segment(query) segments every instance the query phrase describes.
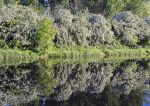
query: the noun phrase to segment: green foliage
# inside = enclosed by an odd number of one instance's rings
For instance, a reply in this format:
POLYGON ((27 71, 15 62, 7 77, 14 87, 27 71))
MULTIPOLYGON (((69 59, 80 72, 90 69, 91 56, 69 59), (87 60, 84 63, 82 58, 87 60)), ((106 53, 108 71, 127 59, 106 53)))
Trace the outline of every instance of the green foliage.
POLYGON ((69 5, 69 0, 56 0, 56 2, 65 6, 69 5))
POLYGON ((133 36, 131 32, 131 35, 129 32, 127 35, 126 33, 123 37, 122 35, 121 41, 122 39, 122 44, 124 44, 130 47, 131 46, 136 46, 138 42, 138 37, 134 35, 133 36))
POLYGON ((31 61, 38 59, 39 58, 38 54, 34 53, 30 51, 24 50, 25 51, 21 50, 23 51, 17 50, 12 50, 8 49, 6 50, 0 49, 0 59, 8 61, 9 59, 9 62, 14 62, 18 61, 19 62, 24 60, 25 61, 29 61, 33 60, 31 61))
POLYGON ((39 4, 39 0, 5 0, 4 3, 7 4, 19 4, 28 6, 29 5, 35 5, 39 4))
POLYGON ((125 11, 130 11, 128 10, 135 11, 135 12, 139 9, 140 9, 143 4, 145 0, 124 0, 125 6, 125 11))
POLYGON ((17 19, 13 19, 7 22, 5 22, 1 23, 0 27, 1 33, 3 37, 3 40, 1 37, 0 42, 0 48, 20 48, 24 49, 23 45, 24 47, 27 43, 28 46, 27 42, 26 44, 24 43, 28 41, 24 39, 24 40, 22 39, 21 41, 21 36, 23 36, 27 38, 28 35, 29 37, 29 33, 31 33, 30 31, 25 28, 23 29, 25 30, 16 30, 18 29, 17 26, 19 25, 20 28, 23 28, 26 23, 22 23, 22 19, 24 18, 21 18, 17 17, 17 19))
POLYGON ((137 12, 140 10, 144 3, 144 0, 107 0, 106 7, 106 12, 107 16, 114 16, 116 13, 124 11, 132 11, 136 13, 137 12))
POLYGON ((78 59, 82 57, 86 58, 93 57, 101 57, 101 58, 105 56, 105 55, 102 49, 94 47, 85 47, 87 48, 83 47, 67 47, 69 46, 65 47, 61 46, 62 47, 55 47, 49 50, 48 48, 47 53, 48 53, 50 58, 64 58, 71 59, 75 59, 79 58, 78 59))
POLYGON ((0 0, 0 11, 1 11, 3 4, 3 0, 0 0))
POLYGON ((25 0, 19 0, 22 2, 19 2, 23 5, 27 5, 25 6, 30 5, 38 5, 39 4, 39 0, 29 0, 25 1, 27 0, 23 1, 25 0))
POLYGON ((61 0, 61 4, 65 6, 68 6, 69 4, 69 0, 61 0))
POLYGON ((50 62, 41 62, 43 63, 39 64, 40 68, 40 74, 38 82, 40 86, 40 92, 45 96, 49 96, 52 92, 54 84, 55 86, 56 80, 54 78, 53 68, 52 65, 54 65, 50 62))
POLYGON ((97 1, 100 1, 98 0, 87 0, 87 2, 89 2, 92 6, 96 5, 97 1))
MULTIPOLYGON (((43 19, 43 18, 37 16, 37 14, 33 12, 33 10, 28 8, 24 6, 20 6, 16 5, 18 6, 7 7, 6 12, 4 9, 3 13, 7 13, 5 17, 1 18, 6 21, 0 23, 0 28, 1 34, 3 39, 0 39, 0 48, 12 48, 27 49, 31 49, 29 50, 37 49, 39 53, 40 52, 44 52, 49 53, 51 57, 55 56, 62 57, 75 57, 80 56, 78 57, 84 56, 82 57, 95 56, 104 56, 104 50, 106 46, 107 45, 100 45, 98 46, 103 46, 103 48, 98 47, 98 48, 91 47, 87 48, 77 47, 78 48, 72 47, 73 48, 68 47, 64 47, 60 46, 62 48, 56 48, 56 47, 53 41, 56 31, 53 26, 53 21, 48 18, 43 19)), ((143 3, 143 0, 108 0, 107 5, 107 9, 108 15, 112 15, 116 13, 117 12, 129 10, 136 12, 140 9, 143 3)), ((76 21, 76 22, 70 26, 77 28, 70 34, 76 33, 76 36, 72 36, 76 39, 76 43, 81 43, 88 38, 85 37, 90 33, 88 33, 87 32, 89 29, 85 23, 87 23, 83 21, 83 27, 81 22, 82 21, 76 21), (85 31, 86 33, 82 33, 82 31, 85 31), (88 28, 85 30, 86 26, 88 28)), ((133 32, 129 30, 127 31, 123 31, 126 33, 118 40, 121 40, 121 42, 125 42, 125 45, 129 46, 133 46, 137 45, 138 41, 138 37, 132 33, 133 32)), ((23 4, 23 1, 17 0, 7 0, 4 2, 8 1, 12 3, 14 3, 26 5, 31 5, 38 4, 38 0, 30 0, 25 4, 23 4)), ((117 43, 113 45, 114 46, 110 45, 113 49, 116 48, 125 48, 125 46, 122 46, 119 41, 117 43)), ((66 3, 67 5, 69 0, 60 0, 56 1, 59 2, 66 5, 66 3)), ((114 51, 114 54, 118 53, 120 56, 120 54, 124 54, 124 50, 120 51, 114 51)), ((145 45, 150 45, 150 41, 146 41, 145 45)), ((70 40, 64 37, 65 36, 69 36, 64 34, 63 36, 66 41, 70 40)), ((106 37, 106 33, 105 35, 106 39, 107 42, 111 36, 106 37)), ((131 53, 129 50, 129 54, 136 54, 135 52, 131 53)), ((97 2, 97 0, 90 0, 93 2, 97 2)), ((70 13, 71 14, 71 18, 69 16, 68 19, 72 18, 72 14, 70 13)), ((79 20, 82 20, 82 17, 79 17, 79 20)), ((2 0, 0 0, 0 4, 2 4, 2 0)), ((102 28, 98 26, 96 26, 96 28, 102 28)), ((70 22, 66 19, 65 21, 66 22, 70 22)), ((70 33, 69 29, 66 30, 70 33)), ((100 42, 101 38, 97 41, 100 42)), ((67 18, 62 15, 62 17, 67 18)), ((97 31, 97 33, 99 32, 101 31, 97 31)), ((98 35, 102 35, 101 33, 98 35)), ((68 14, 65 15, 68 16, 68 14)))
POLYGON ((48 18, 47 18, 43 19, 43 20, 40 25, 38 30, 37 31, 36 35, 38 46, 38 50, 41 51, 46 51, 48 49, 52 48, 54 45, 53 40, 56 33, 56 32, 53 26, 53 21, 48 18))
POLYGON ((30 8, 24 6, 16 5, 9 5, 5 8, 3 9, 0 15, 0 30, 1 34, 0 43, 0 48, 17 48, 22 49, 35 50, 33 49, 37 48, 36 42, 39 42, 37 41, 36 40, 36 31, 38 27, 39 24, 43 18, 30 8))
POLYGON ((124 7, 124 2, 123 4, 122 0, 107 0, 106 8, 106 12, 107 16, 112 16, 116 14, 117 12, 122 11, 124 7))
POLYGON ((150 5, 150 1, 148 1, 144 3, 143 4, 141 7, 141 9, 138 9, 136 13, 137 14, 142 17, 145 17, 150 16, 150 8, 149 10, 150 5))
POLYGON ((21 0, 4 0, 4 2, 6 5, 9 4, 17 4, 21 2, 21 0))
POLYGON ((142 49, 127 49, 123 48, 121 49, 106 49, 105 51, 105 55, 108 57, 115 57, 122 58, 120 57, 127 58, 136 58, 141 57, 139 58, 145 57, 149 58, 150 56, 148 53, 150 52, 148 47, 146 50, 146 48, 142 49))

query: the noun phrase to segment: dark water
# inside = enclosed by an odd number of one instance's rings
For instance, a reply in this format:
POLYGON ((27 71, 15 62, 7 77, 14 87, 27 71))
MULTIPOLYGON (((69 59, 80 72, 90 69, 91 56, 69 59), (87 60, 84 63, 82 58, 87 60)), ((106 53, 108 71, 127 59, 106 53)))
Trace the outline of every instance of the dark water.
POLYGON ((150 106, 150 60, 142 59, 136 60, 105 61, 101 62, 72 62, 56 61, 52 60, 29 63, 21 63, 13 65, 9 64, 4 64, 0 65, 0 106, 150 106))

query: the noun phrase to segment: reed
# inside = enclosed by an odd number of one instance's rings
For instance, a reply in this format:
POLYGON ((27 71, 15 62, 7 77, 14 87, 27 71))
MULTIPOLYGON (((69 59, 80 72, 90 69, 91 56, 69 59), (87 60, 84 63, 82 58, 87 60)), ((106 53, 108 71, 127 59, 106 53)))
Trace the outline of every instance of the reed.
POLYGON ((148 48, 135 49, 123 48, 117 49, 119 48, 107 48, 91 47, 62 47, 60 48, 52 48, 46 51, 46 52, 49 56, 49 58, 65 58, 67 59, 72 58, 70 59, 77 58, 101 58, 110 57, 117 58, 124 57, 128 58, 133 57, 142 57, 140 58, 146 57, 150 57, 150 49, 148 48))
POLYGON ((36 53, 30 52, 32 51, 22 50, 16 50, 10 49, 6 50, 0 49, 0 59, 3 60, 10 60, 8 61, 12 60, 16 61, 16 60, 20 61, 25 60, 35 60, 39 58, 38 54, 36 53))

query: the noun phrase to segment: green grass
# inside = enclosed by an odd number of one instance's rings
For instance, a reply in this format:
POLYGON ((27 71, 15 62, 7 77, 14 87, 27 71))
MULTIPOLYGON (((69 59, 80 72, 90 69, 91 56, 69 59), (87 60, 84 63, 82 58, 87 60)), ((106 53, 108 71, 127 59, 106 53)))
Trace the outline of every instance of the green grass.
POLYGON ((107 49, 105 51, 105 55, 111 57, 150 57, 150 49, 148 48, 143 48, 139 49, 113 49, 115 50, 107 49))
POLYGON ((148 48, 134 49, 124 48, 126 49, 107 48, 89 47, 62 47, 56 48, 57 47, 49 49, 47 51, 40 54, 25 50, 6 50, 0 49, 0 64, 10 64, 19 63, 23 62, 24 63, 37 60, 42 59, 42 60, 49 59, 56 62, 60 61, 72 63, 70 62, 82 62, 93 61, 91 62, 98 61, 113 61, 130 59, 145 58, 150 58, 150 49, 148 48))
POLYGON ((36 53, 30 52, 32 51, 24 50, 16 50, 10 49, 6 50, 0 49, 0 59, 3 60, 19 60, 17 61, 24 60, 34 60, 39 58, 38 54, 36 53))
POLYGON ((148 48, 133 49, 125 48, 108 48, 92 47, 62 47, 56 48, 57 47, 49 49, 45 52, 49 55, 49 58, 64 58, 69 59, 69 58, 73 59, 76 58, 74 59, 81 58, 102 58, 109 57, 118 58, 122 57, 120 58, 126 57, 124 58, 137 57, 150 57, 150 49, 148 48))
POLYGON ((46 52, 49 56, 51 58, 84 58, 95 57, 99 57, 103 58, 105 55, 102 49, 99 49, 95 47, 61 47, 57 48, 56 47, 46 50, 46 52))
POLYGON ((0 49, 0 66, 3 66, 16 65, 23 63, 28 63, 39 60, 40 58, 39 54, 26 50, 22 50, 10 49, 6 50, 0 49))
POLYGON ((123 56, 125 57, 119 57, 115 58, 117 57, 113 57, 99 58, 91 58, 93 57, 85 58, 80 58, 66 59, 63 58, 51 59, 46 60, 51 64, 69 64, 67 63, 72 64, 76 64, 80 63, 80 64, 88 62, 102 62, 100 63, 105 62, 122 62, 129 59, 133 59, 134 60, 139 59, 143 59, 146 57, 141 57, 131 56, 133 57, 125 56, 127 57, 123 56))

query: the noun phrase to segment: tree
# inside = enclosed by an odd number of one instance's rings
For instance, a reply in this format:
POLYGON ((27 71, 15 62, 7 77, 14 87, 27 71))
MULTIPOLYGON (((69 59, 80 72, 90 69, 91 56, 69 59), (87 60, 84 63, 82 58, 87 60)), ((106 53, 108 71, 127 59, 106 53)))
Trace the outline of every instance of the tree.
POLYGON ((47 18, 43 19, 43 20, 40 25, 38 30, 37 31, 36 35, 38 44, 38 50, 40 51, 44 51, 51 48, 54 44, 53 41, 54 37, 56 32, 53 26, 53 21, 48 18, 47 18))
POLYGON ((146 0, 107 0, 106 5, 106 15, 108 16, 112 16, 119 12, 126 11, 132 11, 136 13, 136 12, 140 10, 143 5, 145 1, 146 0))

